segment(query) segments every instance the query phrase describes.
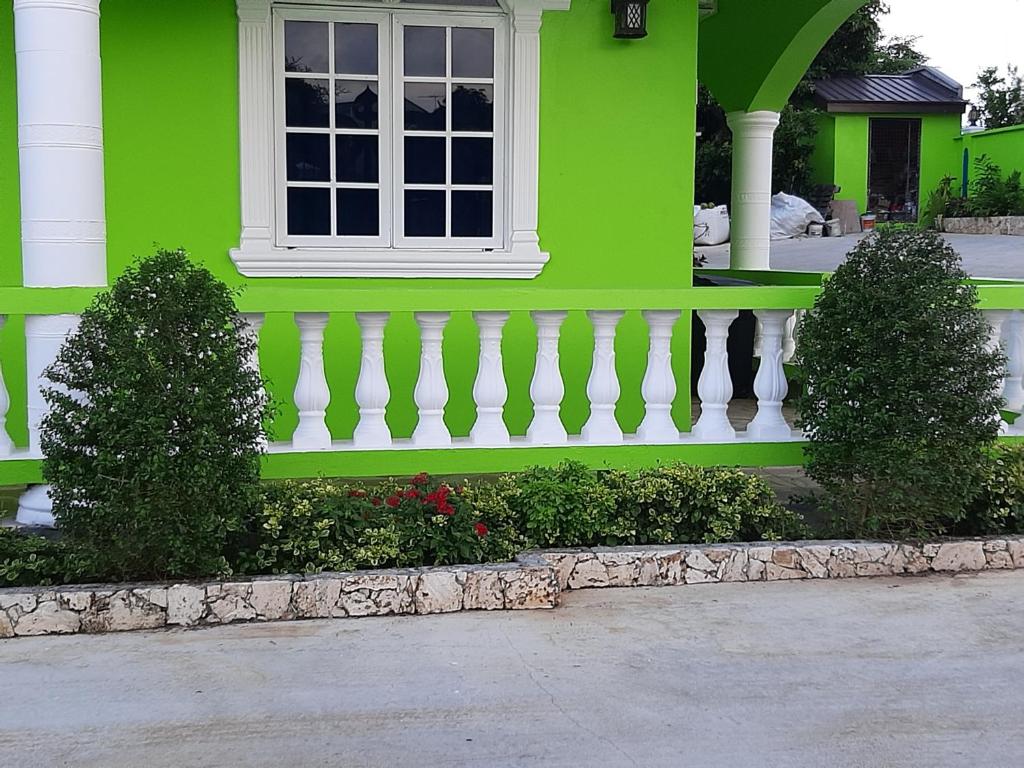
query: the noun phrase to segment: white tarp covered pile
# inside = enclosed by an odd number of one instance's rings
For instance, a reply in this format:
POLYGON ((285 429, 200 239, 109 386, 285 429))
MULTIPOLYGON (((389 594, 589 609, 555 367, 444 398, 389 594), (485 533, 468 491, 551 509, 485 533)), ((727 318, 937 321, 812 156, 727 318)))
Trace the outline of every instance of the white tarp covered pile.
POLYGON ((730 220, 727 206, 723 205, 712 208, 703 208, 699 206, 694 206, 694 244, 698 246, 708 246, 717 245, 727 242, 730 237, 730 220))
POLYGON ((778 240, 804 236, 807 232, 808 226, 813 223, 824 223, 824 219, 818 211, 806 201, 798 197, 779 192, 771 198, 771 240, 778 240))

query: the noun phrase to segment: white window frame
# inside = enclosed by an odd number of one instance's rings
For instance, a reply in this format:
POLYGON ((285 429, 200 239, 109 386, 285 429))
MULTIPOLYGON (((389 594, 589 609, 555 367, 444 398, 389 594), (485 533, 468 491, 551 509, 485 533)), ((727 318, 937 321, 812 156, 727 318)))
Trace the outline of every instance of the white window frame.
MULTIPOLYGON (((274 59, 274 8, 311 10, 410 9, 410 17, 431 18, 437 25, 450 24, 448 18, 479 16, 467 11, 467 6, 442 7, 390 2, 342 2, 338 0, 313 0, 301 3, 286 3, 269 0, 236 0, 239 22, 239 84, 242 228, 239 247, 229 253, 242 275, 258 277, 395 277, 532 278, 539 274, 550 256, 541 250, 537 233, 540 31, 543 10, 568 10, 571 0, 502 0, 501 12, 508 20, 505 33, 496 28, 496 50, 499 36, 504 34, 509 68, 503 80, 507 89, 504 99, 495 98, 495 129, 505 130, 503 158, 494 178, 495 212, 501 219, 493 233, 503 235, 498 247, 476 243, 453 248, 449 239, 442 247, 419 247, 419 241, 407 243, 413 247, 325 246, 308 243, 279 245, 281 226, 278 216, 277 178, 284 153, 274 151, 278 126, 275 113, 276 65, 274 59)), ((382 125, 381 156, 388 152, 382 125)), ((496 68, 495 87, 500 79, 496 68)))

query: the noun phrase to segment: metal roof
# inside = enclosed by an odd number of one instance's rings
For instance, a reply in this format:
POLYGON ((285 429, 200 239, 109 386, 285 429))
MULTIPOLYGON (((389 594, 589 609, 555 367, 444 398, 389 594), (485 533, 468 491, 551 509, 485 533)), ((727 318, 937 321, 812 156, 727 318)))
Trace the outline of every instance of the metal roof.
POLYGON ((817 102, 829 112, 933 112, 959 114, 963 112, 967 103, 963 97, 963 86, 933 67, 920 67, 904 74, 851 76, 820 80, 815 83, 815 93, 817 102))

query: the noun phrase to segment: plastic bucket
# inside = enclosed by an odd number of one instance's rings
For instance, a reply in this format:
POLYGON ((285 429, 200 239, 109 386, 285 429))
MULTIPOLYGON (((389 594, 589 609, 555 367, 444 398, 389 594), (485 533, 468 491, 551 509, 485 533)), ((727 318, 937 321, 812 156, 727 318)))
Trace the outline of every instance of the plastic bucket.
POLYGON ((869 231, 875 229, 876 217, 874 214, 865 214, 860 217, 861 226, 863 231, 869 231))

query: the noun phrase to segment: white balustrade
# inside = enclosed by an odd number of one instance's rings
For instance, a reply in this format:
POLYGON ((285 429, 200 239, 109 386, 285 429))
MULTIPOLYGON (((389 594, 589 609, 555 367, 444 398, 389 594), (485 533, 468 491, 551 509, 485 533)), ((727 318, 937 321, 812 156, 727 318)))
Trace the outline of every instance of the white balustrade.
POLYGON ((784 358, 783 341, 787 324, 793 319, 794 313, 788 310, 756 310, 755 315, 762 330, 762 351, 753 389, 758 399, 756 415, 747 428, 747 437, 757 440, 779 440, 790 439, 792 432, 782 413, 783 402, 788 392, 788 384, 783 363, 784 358))
POLYGON ((652 310, 641 313, 649 326, 649 348, 646 372, 642 384, 642 393, 645 403, 645 416, 638 429, 637 436, 645 443, 662 443, 679 441, 680 433, 670 414, 677 390, 672 364, 671 344, 674 325, 682 313, 678 310, 652 310))
POLYGON ((1004 382, 1003 395, 1008 410, 1015 411, 1024 410, 1024 386, 1021 381, 1024 377, 1024 319, 1020 311, 1013 311, 1003 324, 1003 335, 1004 349, 1007 356, 1007 375, 1004 382))
POLYGON ((413 445, 424 447, 444 447, 451 444, 451 435, 444 421, 444 410, 449 395, 443 367, 442 342, 444 329, 450 318, 450 312, 420 312, 413 315, 420 329, 421 343, 420 370, 414 392, 414 399, 418 409, 419 419, 412 436, 413 445))
POLYGON ((739 314, 737 310, 700 310, 697 314, 706 327, 706 348, 704 366, 698 382, 698 394, 701 401, 701 414, 691 433, 700 440, 735 440, 736 434, 728 418, 728 405, 734 392, 729 369, 727 347, 729 328, 739 314))
POLYGON ((782 361, 789 364, 793 359, 795 355, 798 342, 800 325, 803 315, 803 310, 798 310, 790 313, 785 323, 782 345, 782 350, 783 354, 782 361))
POLYGON ((386 409, 390 399, 390 390, 386 374, 383 348, 384 330, 389 318, 389 313, 375 313, 356 313, 355 317, 360 329, 361 345, 361 356, 359 373, 355 391, 355 399, 359 409, 359 420, 353 434, 354 446, 361 448, 385 448, 392 445, 392 437, 386 421, 386 409))
POLYGON ((540 445, 557 445, 567 442, 567 432, 560 418, 560 407, 565 391, 560 369, 559 352, 559 337, 561 327, 567 316, 566 311, 533 311, 531 317, 537 329, 537 351, 535 369, 530 388, 530 393, 533 404, 533 418, 526 434, 530 443, 540 445))
POLYGON ((625 312, 599 310, 586 312, 594 331, 594 347, 592 367, 586 390, 590 405, 590 415, 582 430, 582 437, 586 442, 603 444, 622 442, 623 433, 615 417, 615 407, 620 395, 620 388, 616 370, 614 344, 616 327, 625 312))
POLYGON ((478 371, 473 388, 477 417, 470 433, 471 442, 475 445, 504 445, 510 443, 510 435, 503 419, 503 413, 508 394, 503 365, 501 344, 503 328, 509 318, 509 312, 476 312, 472 314, 479 329, 480 350, 478 371))
MULTIPOLYGON (((240 318, 244 324, 243 333, 252 340, 253 346, 249 355, 245 362, 246 368, 262 378, 259 351, 259 335, 264 323, 264 315, 260 313, 241 313, 240 318)), ((265 448, 269 445, 265 435, 259 441, 261 447, 265 448)), ((261 383, 260 392, 262 398, 266 399, 266 393, 261 383)))
MULTIPOLYGON (((1003 345, 1004 326, 1011 317, 1011 312, 1008 310, 985 310, 983 314, 988 322, 990 327, 990 335, 988 341, 989 348, 993 350, 997 349, 1001 349, 1005 352, 1003 345)), ((999 413, 1000 430, 1000 434, 1007 434, 1010 430, 1010 425, 1005 421, 999 413)), ((1000 393, 1005 389, 1005 383, 1000 388, 1000 393)))
MULTIPOLYGON (((10 405, 10 400, 3 376, 2 368, 0 368, 0 456, 8 456, 13 452, 14 445, 7 431, 6 425, 7 417, 10 405)), ((0 314, 0 330, 2 330, 6 323, 7 317, 0 314)))
POLYGON ((330 393, 324 369, 323 346, 324 331, 330 317, 325 313, 296 313, 294 318, 300 332, 300 370, 294 393, 294 401, 299 413, 299 422, 292 436, 292 444, 295 450, 304 451, 329 449, 331 445, 331 435, 326 423, 326 409, 330 402, 330 393))

